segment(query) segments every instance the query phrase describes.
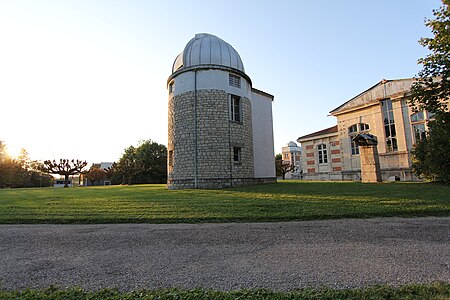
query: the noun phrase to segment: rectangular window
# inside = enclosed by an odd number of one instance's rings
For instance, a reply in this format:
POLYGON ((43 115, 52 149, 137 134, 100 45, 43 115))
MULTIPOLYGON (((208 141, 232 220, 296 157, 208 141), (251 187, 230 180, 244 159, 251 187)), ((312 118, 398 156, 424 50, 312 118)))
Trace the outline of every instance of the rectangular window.
POLYGON ((327 149, 326 145, 325 144, 321 144, 317 146, 318 151, 319 163, 319 164, 323 164, 328 162, 327 149))
POLYGON ((414 134, 415 142, 416 143, 425 138, 426 133, 425 132, 425 124, 421 123, 423 124, 413 124, 412 126, 414 134))
POLYGON ((383 115, 385 132, 386 142, 386 148, 388 152, 395 151, 399 150, 398 149, 396 138, 396 132, 395 127, 394 114, 392 106, 392 101, 391 99, 381 100, 382 111, 383 115))
POLYGON ((174 82, 172 81, 169 85, 169 94, 171 94, 173 92, 174 82))
POLYGON ((350 139, 351 145, 351 154, 354 155, 359 155, 359 146, 353 141, 352 140, 353 137, 351 135, 350 139))
POLYGON ((171 168, 173 165, 173 150, 170 150, 168 153, 168 164, 171 168))
POLYGON ((238 76, 231 74, 229 74, 229 85, 232 86, 239 88, 241 87, 241 78, 238 76))
POLYGON ((238 163, 242 162, 241 161, 241 148, 239 147, 233 147, 233 162, 238 163))
POLYGON ((230 118, 233 121, 238 122, 242 122, 241 113, 241 101, 240 97, 233 95, 231 95, 231 99, 230 106, 231 107, 230 118))

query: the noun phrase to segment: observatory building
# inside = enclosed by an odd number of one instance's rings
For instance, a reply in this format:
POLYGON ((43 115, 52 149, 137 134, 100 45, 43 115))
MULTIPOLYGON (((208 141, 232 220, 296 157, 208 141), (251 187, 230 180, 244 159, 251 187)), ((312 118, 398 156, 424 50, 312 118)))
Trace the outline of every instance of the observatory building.
POLYGON ((176 58, 173 64, 172 72, 167 81, 169 95, 168 100, 168 178, 167 185, 169 189, 200 188, 220 188, 276 182, 274 158, 272 107, 273 96, 262 91, 252 88, 252 81, 245 72, 243 63, 239 54, 231 45, 214 35, 202 33, 197 35, 187 43, 184 49, 176 58))

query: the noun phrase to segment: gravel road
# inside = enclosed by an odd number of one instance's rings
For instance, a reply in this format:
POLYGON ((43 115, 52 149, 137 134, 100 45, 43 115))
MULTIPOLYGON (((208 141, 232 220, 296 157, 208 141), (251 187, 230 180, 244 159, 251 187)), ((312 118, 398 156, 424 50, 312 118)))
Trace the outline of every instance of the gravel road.
POLYGON ((450 282, 449 255, 450 244, 449 240, 450 218, 393 218, 355 219, 277 223, 180 224, 167 225, 149 224, 59 225, 0 225, 0 289, 42 288, 53 284, 61 287, 78 286, 88 289, 97 289, 105 287, 116 287, 122 290, 175 287, 186 288, 202 287, 223 290, 231 290, 243 288, 265 288, 284 290, 306 287, 357 287, 378 284, 391 284, 424 283, 434 281, 450 282))

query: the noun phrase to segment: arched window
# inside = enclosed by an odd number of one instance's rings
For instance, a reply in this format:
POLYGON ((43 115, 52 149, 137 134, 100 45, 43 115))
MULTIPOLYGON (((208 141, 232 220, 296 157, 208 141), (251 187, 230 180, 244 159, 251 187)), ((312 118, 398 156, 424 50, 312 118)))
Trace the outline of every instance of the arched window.
POLYGON ((369 124, 363 123, 358 123, 352 125, 348 127, 348 131, 350 143, 351 153, 353 155, 359 155, 359 146, 357 146, 355 142, 351 140, 358 134, 361 133, 368 133, 368 132, 370 128, 369 124))

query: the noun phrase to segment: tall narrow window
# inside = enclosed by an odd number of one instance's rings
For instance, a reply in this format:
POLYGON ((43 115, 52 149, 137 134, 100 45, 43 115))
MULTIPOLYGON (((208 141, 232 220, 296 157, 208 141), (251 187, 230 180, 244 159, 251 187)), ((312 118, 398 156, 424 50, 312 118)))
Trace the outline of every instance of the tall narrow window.
POLYGON ((239 147, 233 147, 233 162, 236 163, 240 163, 241 161, 241 148, 239 147))
POLYGON ((397 151, 398 149, 396 135, 395 123, 394 118, 394 114, 392 106, 392 101, 391 99, 381 100, 382 111, 383 115, 385 132, 386 144, 386 148, 388 152, 393 151, 397 151))
POLYGON ((325 144, 321 144, 317 146, 319 162, 319 164, 328 163, 328 161, 327 148, 325 144))
POLYGON ((229 85, 232 86, 239 88, 241 87, 241 82, 240 77, 232 74, 229 74, 229 85))
POLYGON ((168 164, 171 168, 173 165, 173 150, 169 150, 171 151, 168 151, 168 164))
POLYGON ((424 111, 420 111, 415 113, 410 116, 411 123, 413 134, 414 139, 414 143, 416 143, 425 138, 426 133, 425 122, 425 113, 424 111))
POLYGON ((173 80, 169 85, 169 94, 173 93, 174 84, 173 80))
POLYGON ((231 95, 231 99, 230 108, 231 106, 230 119, 233 121, 238 122, 242 122, 241 113, 241 101, 240 97, 233 95, 231 95))

